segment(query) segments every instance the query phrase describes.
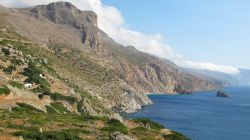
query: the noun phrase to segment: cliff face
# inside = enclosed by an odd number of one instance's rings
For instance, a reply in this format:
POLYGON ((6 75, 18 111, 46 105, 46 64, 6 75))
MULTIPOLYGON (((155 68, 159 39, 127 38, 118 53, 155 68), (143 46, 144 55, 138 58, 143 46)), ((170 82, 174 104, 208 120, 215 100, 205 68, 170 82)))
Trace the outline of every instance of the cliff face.
MULTIPOLYGON (((191 91, 206 90, 217 88, 218 86, 212 82, 204 80, 184 72, 178 67, 172 63, 167 62, 154 56, 141 52, 132 47, 125 47, 115 42, 97 27, 97 16, 93 12, 85 11, 81 11, 71 4, 63 2, 59 2, 46 5, 37 6, 31 9, 18 9, 14 11, 8 12, 7 21, 16 28, 17 31, 33 42, 39 44, 41 48, 53 54, 52 56, 59 60, 51 64, 60 76, 78 86, 79 90, 87 91, 101 102, 102 105, 109 109, 116 111, 123 111, 129 113, 137 111, 143 105, 148 105, 152 103, 148 97, 143 93, 167 93, 191 91)), ((82 102, 85 103, 85 109, 88 108, 91 110, 91 104, 90 106, 87 99, 82 102)))
POLYGON ((81 34, 81 40, 82 44, 83 44, 90 47, 95 47, 99 44, 97 44, 98 40, 97 36, 98 32, 97 23, 97 16, 94 12, 88 11, 81 11, 75 7, 75 6, 68 2, 56 2, 58 3, 53 3, 46 5, 38 6, 32 9, 31 11, 32 15, 39 19, 40 18, 46 18, 51 21, 57 24, 71 25, 72 27, 80 30, 81 34))

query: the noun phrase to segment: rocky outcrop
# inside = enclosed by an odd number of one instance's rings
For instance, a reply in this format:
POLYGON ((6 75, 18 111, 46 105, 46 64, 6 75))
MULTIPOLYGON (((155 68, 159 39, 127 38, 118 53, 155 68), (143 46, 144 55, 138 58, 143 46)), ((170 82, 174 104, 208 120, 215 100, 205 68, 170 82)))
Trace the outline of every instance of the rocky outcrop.
POLYGON ((115 132, 110 135, 110 136, 112 140, 136 140, 126 135, 122 134, 118 132, 115 132))
POLYGON ((80 29, 81 35, 81 40, 82 42, 85 46, 96 47, 98 46, 98 41, 97 36, 98 32, 97 21, 97 16, 94 12, 88 11, 81 11, 75 7, 75 6, 68 2, 56 2, 58 3, 53 3, 46 5, 37 6, 31 10, 32 15, 36 17, 37 18, 46 18, 51 21, 57 24, 71 25, 75 28, 80 29))

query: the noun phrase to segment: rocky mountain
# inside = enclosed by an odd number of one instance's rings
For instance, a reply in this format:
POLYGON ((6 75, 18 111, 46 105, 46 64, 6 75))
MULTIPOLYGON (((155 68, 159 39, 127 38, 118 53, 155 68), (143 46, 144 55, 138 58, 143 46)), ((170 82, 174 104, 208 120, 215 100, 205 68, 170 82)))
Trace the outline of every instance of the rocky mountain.
POLYGON ((174 93, 179 92, 183 93, 192 91, 209 90, 219 88, 222 84, 212 79, 207 79, 188 73, 170 61, 138 51, 134 46, 123 46, 111 39, 108 35, 98 28, 98 18, 96 14, 90 11, 81 11, 69 2, 58 2, 45 5, 40 5, 32 8, 14 9, 10 9, 0 6, 0 80, 0 131, 5 133, 23 137, 29 139, 47 139, 52 137, 56 139, 64 138, 73 139, 110 139, 143 139, 147 138, 154 139, 168 139, 174 137, 182 139, 186 139, 184 135, 165 129, 159 124, 146 119, 136 120, 130 120, 122 118, 117 112, 134 113, 143 106, 152 104, 152 101, 144 93, 174 93))
MULTIPOLYGON (((58 2, 47 5, 42 5, 31 8, 3 10, 5 21, 8 26, 12 26, 13 29, 26 39, 37 45, 32 47, 40 46, 41 51, 48 51, 46 55, 41 57, 47 58, 51 55, 51 66, 58 74, 61 78, 66 79, 75 85, 81 90, 88 92, 92 96, 96 97, 106 107, 111 110, 130 113, 138 110, 144 105, 148 105, 152 103, 143 93, 169 93, 191 91, 208 90, 218 88, 218 84, 201 78, 185 72, 175 65, 159 58, 139 51, 132 47, 125 47, 117 43, 106 34, 98 28, 97 15, 90 11, 80 11, 73 5, 67 2, 58 2)), ((92 113, 98 113, 92 110, 92 113)))

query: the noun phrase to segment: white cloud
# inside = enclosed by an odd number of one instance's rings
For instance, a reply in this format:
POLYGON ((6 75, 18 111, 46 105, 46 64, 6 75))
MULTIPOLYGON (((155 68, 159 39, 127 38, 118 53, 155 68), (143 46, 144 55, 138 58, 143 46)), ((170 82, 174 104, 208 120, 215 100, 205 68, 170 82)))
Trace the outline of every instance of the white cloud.
POLYGON ((176 64, 181 65, 181 66, 190 68, 199 69, 204 70, 202 69, 208 70, 221 72, 230 74, 234 74, 239 73, 239 69, 235 67, 231 66, 217 65, 209 62, 205 62, 201 63, 202 62, 197 62, 181 59, 182 60, 178 60, 177 59, 176 64))
MULTIPOLYGON (((99 28, 100 28, 115 40, 120 43, 124 45, 131 45, 135 46, 138 50, 152 54, 161 57, 169 59, 173 61, 177 64, 183 67, 186 67, 198 69, 206 69, 210 70, 223 72, 228 73, 237 73, 239 72, 238 68, 230 66, 223 66, 210 63, 205 63, 190 61, 185 59, 178 53, 174 52, 172 48, 163 42, 163 38, 160 34, 153 35, 149 35, 136 31, 129 29, 124 26, 124 19, 120 12, 117 8, 111 6, 105 5, 99 0, 64 0, 70 2, 75 5, 82 10, 91 10, 98 14, 98 18, 99 28)), ((47 4, 53 2, 60 1, 62 0, 1 0, 0 3, 1 4, 8 7, 17 7, 32 6, 40 4, 47 4)))

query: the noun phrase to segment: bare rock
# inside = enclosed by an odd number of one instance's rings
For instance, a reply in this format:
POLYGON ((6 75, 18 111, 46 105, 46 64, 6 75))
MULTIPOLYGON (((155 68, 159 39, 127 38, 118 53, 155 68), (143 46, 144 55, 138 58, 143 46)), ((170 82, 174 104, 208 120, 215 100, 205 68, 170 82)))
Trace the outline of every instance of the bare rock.
POLYGON ((135 140, 135 139, 128 136, 120 133, 119 132, 115 132, 110 135, 110 136, 112 140, 135 140))

